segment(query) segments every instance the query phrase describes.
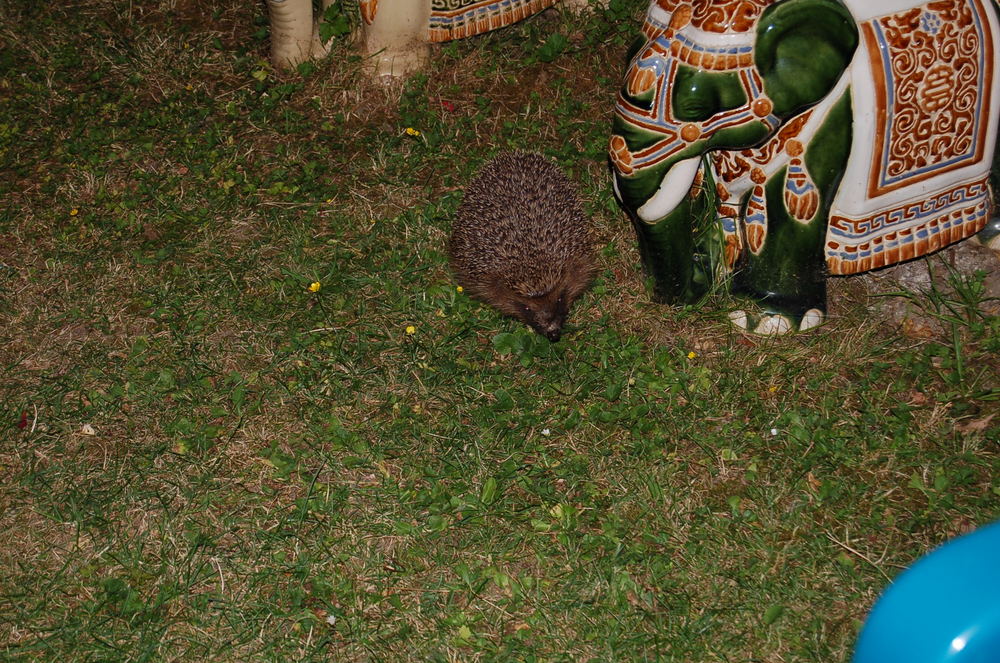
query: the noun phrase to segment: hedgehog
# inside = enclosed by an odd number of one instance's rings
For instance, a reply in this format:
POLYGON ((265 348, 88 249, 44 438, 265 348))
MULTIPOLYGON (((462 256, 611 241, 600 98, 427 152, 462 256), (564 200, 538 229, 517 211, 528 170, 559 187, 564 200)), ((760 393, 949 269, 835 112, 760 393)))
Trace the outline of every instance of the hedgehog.
POLYGON ((508 152, 500 155, 486 165, 472 181, 457 212, 448 248, 450 264, 460 286, 471 296, 524 323, 553 343, 560 339, 564 322, 572 305, 590 286, 596 271, 593 238, 574 185, 560 169, 541 155, 521 152, 508 152))

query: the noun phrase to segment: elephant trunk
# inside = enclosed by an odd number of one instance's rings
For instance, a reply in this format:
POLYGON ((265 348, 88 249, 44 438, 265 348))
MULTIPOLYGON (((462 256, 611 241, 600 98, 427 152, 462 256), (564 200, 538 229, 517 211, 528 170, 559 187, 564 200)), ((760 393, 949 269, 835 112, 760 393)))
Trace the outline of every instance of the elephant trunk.
POLYGON ((647 223, 653 223, 669 214, 683 201, 690 191, 701 165, 701 157, 694 157, 674 163, 666 173, 657 190, 637 211, 638 218, 647 223))

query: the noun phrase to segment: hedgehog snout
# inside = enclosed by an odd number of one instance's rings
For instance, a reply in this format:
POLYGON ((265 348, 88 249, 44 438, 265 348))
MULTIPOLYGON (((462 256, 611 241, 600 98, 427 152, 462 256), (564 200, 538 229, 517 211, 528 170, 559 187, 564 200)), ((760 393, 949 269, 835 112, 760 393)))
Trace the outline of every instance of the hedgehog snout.
POLYGON ((545 337, 551 342, 556 342, 561 338, 562 326, 562 321, 553 321, 545 323, 533 320, 526 321, 530 328, 540 335, 545 337))
POLYGON ((536 328, 536 331, 545 337, 551 342, 557 342, 561 337, 562 321, 552 321, 546 325, 536 328))
POLYGON ((562 328, 567 316, 567 310, 562 304, 561 298, 555 306, 547 305, 533 311, 528 315, 528 323, 536 332, 545 337, 551 342, 557 342, 561 337, 562 328))

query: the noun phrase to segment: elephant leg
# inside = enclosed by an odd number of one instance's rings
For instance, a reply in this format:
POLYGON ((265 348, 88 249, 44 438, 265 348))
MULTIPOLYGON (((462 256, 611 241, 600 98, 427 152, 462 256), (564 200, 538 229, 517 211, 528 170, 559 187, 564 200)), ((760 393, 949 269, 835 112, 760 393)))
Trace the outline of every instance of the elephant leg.
POLYGON ((688 304, 697 302, 714 287, 722 260, 723 242, 720 230, 715 220, 714 185, 704 185, 693 195, 686 196, 679 206, 666 216, 653 223, 647 223, 633 217, 642 261, 653 282, 653 294, 656 299, 671 304, 688 304))
MULTIPOLYGON (((312 0, 267 0, 271 39, 271 62, 276 67, 291 69, 311 58, 325 57, 329 52, 329 47, 321 42, 314 17, 312 0)), ((322 0, 320 6, 321 14, 332 4, 334 0, 322 0)))
POLYGON ((752 303, 748 309, 736 311, 729 317, 738 326, 763 334, 778 334, 811 328, 822 323, 826 314, 826 265, 823 243, 826 231, 825 216, 817 215, 809 223, 802 223, 791 217, 785 208, 783 196, 784 178, 775 176, 766 185, 767 213, 767 233, 763 248, 758 255, 746 251, 733 276, 732 285, 733 294, 752 303))
POLYGON ((742 256, 733 277, 732 292, 754 303, 748 310, 734 312, 731 318, 735 324, 762 334, 777 334, 808 329, 823 323, 826 317, 826 285, 827 267, 824 247, 830 208, 845 169, 850 152, 852 133, 852 111, 849 94, 845 94, 833 106, 805 150, 804 161, 797 161, 796 172, 790 175, 791 168, 783 168, 769 178, 764 185, 764 208, 766 229, 761 236, 759 222, 749 244, 751 249, 742 256), (812 199, 807 199, 797 187, 807 181, 812 199))
POLYGON ((269 13, 271 44, 271 61, 277 67, 292 68, 310 58, 313 47, 314 29, 313 10, 311 0, 268 0, 267 4, 269 13))
POLYGON ((380 7, 374 2, 363 2, 363 16, 362 37, 365 53, 371 59, 377 77, 404 76, 421 68, 427 61, 430 53, 429 38, 430 0, 399 0, 390 7, 380 7))

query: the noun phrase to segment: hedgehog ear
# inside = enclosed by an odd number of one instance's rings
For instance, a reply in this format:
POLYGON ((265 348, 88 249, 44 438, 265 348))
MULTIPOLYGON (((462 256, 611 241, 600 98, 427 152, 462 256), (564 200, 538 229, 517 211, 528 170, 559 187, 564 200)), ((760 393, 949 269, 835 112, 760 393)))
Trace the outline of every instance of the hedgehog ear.
POLYGON ((596 262, 590 259, 584 258, 570 264, 564 272, 565 291, 562 295, 573 302, 588 289, 592 284, 598 273, 598 268, 596 262))

